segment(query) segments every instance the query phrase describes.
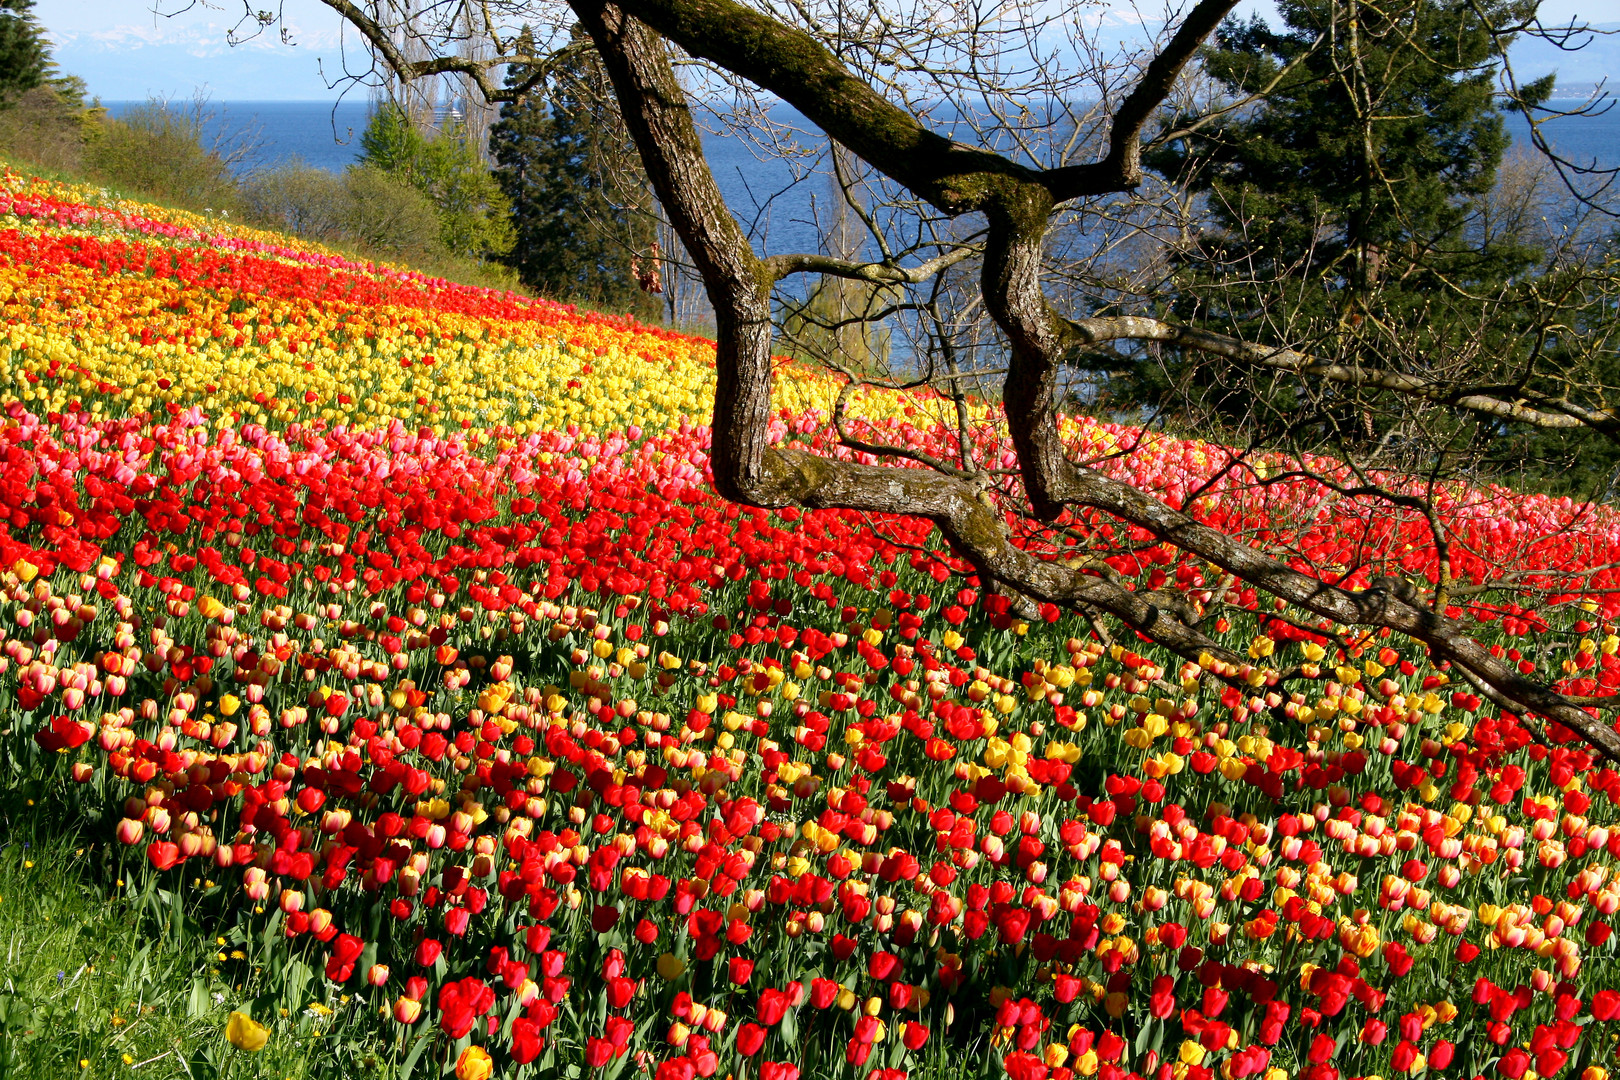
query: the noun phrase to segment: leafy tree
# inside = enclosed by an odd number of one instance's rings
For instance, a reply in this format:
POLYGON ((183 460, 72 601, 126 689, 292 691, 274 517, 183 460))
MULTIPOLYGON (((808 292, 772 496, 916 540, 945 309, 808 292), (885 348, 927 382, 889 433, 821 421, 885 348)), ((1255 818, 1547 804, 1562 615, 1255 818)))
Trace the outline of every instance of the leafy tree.
MULTIPOLYGON (((611 91, 595 53, 576 30, 574 46, 556 72, 550 99, 532 91, 504 105, 490 136, 490 151, 496 163, 495 177, 510 202, 516 240, 509 261, 524 283, 541 294, 630 313, 646 321, 658 321, 663 310, 659 297, 641 288, 632 261, 647 258, 656 237, 656 225, 635 151, 611 97, 611 91)), ((534 82, 532 69, 514 63, 505 75, 508 89, 534 82)))
POLYGON ((41 28, 32 12, 35 0, 0 0, 0 105, 8 104, 22 94, 43 84, 50 75, 49 49, 41 28))
MULTIPOLYGON (((1531 328, 1514 316, 1513 287, 1546 254, 1520 231, 1492 229, 1483 208, 1510 140, 1495 93, 1500 32, 1534 15, 1535 0, 1498 0, 1478 5, 1447 0, 1408 0, 1392 6, 1357 0, 1282 0, 1277 30, 1259 18, 1225 21, 1201 58, 1221 97, 1240 105, 1223 120, 1197 128, 1143 158, 1145 165, 1183 180, 1204 197, 1206 223, 1177 255, 1173 314, 1216 330, 1262 326, 1261 341, 1278 346, 1305 343, 1340 360, 1384 368, 1409 369, 1412 354, 1455 354, 1463 339, 1503 371, 1531 328)), ((1165 364, 1136 363, 1109 386, 1118 400, 1244 421, 1260 439, 1299 435, 1311 422, 1326 442, 1384 437, 1361 395, 1219 374, 1197 354, 1182 354, 1165 364)), ((1525 103, 1538 103, 1551 91, 1551 77, 1525 92, 1525 103)), ((1100 354, 1090 365, 1119 369, 1119 358, 1100 354)))
POLYGON ((384 103, 371 117, 360 139, 362 151, 361 158, 365 165, 407 181, 415 181, 417 172, 426 156, 428 140, 404 108, 396 103, 384 103))
POLYGON ((430 200, 438 212, 441 244, 456 256, 481 261, 499 258, 511 250, 512 236, 506 199, 463 129, 455 123, 432 135, 424 134, 404 109, 390 102, 375 112, 362 136, 360 165, 408 184, 430 200))

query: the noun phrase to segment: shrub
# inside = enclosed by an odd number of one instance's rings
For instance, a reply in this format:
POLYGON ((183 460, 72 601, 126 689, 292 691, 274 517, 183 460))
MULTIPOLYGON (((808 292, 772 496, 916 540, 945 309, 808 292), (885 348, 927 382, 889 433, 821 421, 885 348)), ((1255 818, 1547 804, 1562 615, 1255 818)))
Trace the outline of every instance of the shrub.
POLYGON ((104 182, 157 199, 197 207, 226 210, 240 205, 240 193, 230 165, 242 155, 218 140, 205 141, 207 122, 213 117, 201 99, 184 108, 155 98, 116 119, 106 119, 90 149, 89 164, 104 182))
POLYGON ((241 185, 244 209, 251 217, 269 227, 312 240, 330 241, 343 239, 352 208, 350 185, 344 177, 295 159, 258 174, 241 185))
POLYGON ((397 180, 377 168, 361 166, 349 169, 343 179, 347 199, 342 227, 347 238, 368 250, 398 256, 437 254, 441 251, 439 211, 430 198, 409 184, 397 180))
POLYGON ((36 87, 21 94, 7 106, 0 129, 0 153, 38 169, 73 174, 83 169, 89 137, 96 127, 94 110, 87 110, 72 90, 53 83, 36 87))
POLYGON ((340 175, 295 161, 258 174, 242 184, 242 199, 247 216, 261 225, 311 240, 346 247, 365 257, 404 262, 425 273, 473 285, 501 289, 517 288, 516 274, 500 264, 476 261, 453 252, 444 245, 441 214, 430 198, 411 185, 374 168, 357 166, 340 175))

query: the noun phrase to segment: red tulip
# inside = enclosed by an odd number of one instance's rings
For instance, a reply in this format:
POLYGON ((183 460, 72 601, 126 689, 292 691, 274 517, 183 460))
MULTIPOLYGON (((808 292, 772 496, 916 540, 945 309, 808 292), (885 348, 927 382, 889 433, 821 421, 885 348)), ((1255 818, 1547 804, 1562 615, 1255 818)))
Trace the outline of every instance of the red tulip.
POLYGON ((1453 1044, 1445 1040, 1438 1040, 1431 1049, 1427 1057, 1429 1068, 1439 1071, 1448 1068, 1454 1059, 1455 1049, 1453 1044))
POLYGON ((754 1023, 745 1023, 738 1030, 736 1038, 737 1051, 747 1057, 751 1057, 763 1047, 766 1035, 765 1029, 754 1023))
POLYGON ((811 980, 810 1001, 812 1006, 820 1011, 829 1008, 835 1001, 841 988, 839 984, 829 979, 818 977, 811 980))
POLYGON ((767 1027, 774 1026, 783 1019, 789 1004, 788 997, 783 991, 775 989, 765 989, 761 994, 756 1007, 756 1013, 760 1023, 767 1027))
POLYGON ((595 1069, 603 1068, 612 1061, 614 1056, 612 1044, 603 1038, 589 1037, 586 1044, 585 1053, 585 1060, 588 1067, 595 1069))
POLYGON ((160 871, 165 871, 172 868, 180 862, 182 858, 179 845, 169 841, 153 841, 147 848, 148 859, 155 868, 160 871))
POLYGON ((1511 1080, 1519 1080, 1530 1067, 1531 1061, 1529 1054, 1517 1047, 1508 1050, 1498 1061, 1496 1067, 1499 1074, 1511 1080))
POLYGON ((544 1041, 540 1034, 540 1025, 527 1018, 519 1017, 512 1022, 510 1053, 513 1060, 519 1064, 525 1064, 534 1060, 540 1053, 544 1046, 544 1041))

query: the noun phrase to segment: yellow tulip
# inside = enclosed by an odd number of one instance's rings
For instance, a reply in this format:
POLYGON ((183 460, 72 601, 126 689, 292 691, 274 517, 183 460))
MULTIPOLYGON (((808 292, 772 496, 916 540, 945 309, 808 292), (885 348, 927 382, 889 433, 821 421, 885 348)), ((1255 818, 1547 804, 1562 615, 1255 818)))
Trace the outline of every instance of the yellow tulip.
POLYGON ((239 1049, 248 1052, 256 1052, 264 1048, 268 1040, 268 1030, 243 1013, 234 1010, 229 1015, 226 1027, 226 1036, 229 1042, 239 1049))
POLYGON ((462 1052, 457 1062, 455 1074, 457 1080, 488 1080, 493 1075, 494 1067, 491 1057, 482 1047, 470 1046, 462 1052))
POLYGON ((685 971, 685 962, 671 953, 666 952, 659 957, 657 963, 657 969, 659 976, 667 981, 672 981, 679 977, 685 971))

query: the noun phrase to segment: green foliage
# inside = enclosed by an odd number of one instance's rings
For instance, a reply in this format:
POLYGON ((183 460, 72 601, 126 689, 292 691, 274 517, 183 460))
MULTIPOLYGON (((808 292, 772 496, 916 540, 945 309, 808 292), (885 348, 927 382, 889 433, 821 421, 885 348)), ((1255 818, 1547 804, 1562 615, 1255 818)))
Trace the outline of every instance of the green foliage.
POLYGON ((87 147, 100 128, 100 111, 85 108, 82 101, 82 83, 75 79, 64 79, 33 88, 6 105, 4 124, 0 124, 0 153, 35 170, 78 173, 83 171, 87 147))
MULTIPOLYGON (((574 51, 558 71, 549 100, 535 92, 505 106, 489 137, 497 181, 510 202, 515 243, 508 261, 526 285, 547 296, 629 313, 645 321, 659 321, 663 308, 658 296, 641 290, 631 262, 646 258, 657 236, 651 201, 637 157, 596 54, 576 28, 574 51)), ((516 64, 508 72, 507 87, 525 86, 532 73, 516 64)))
POLYGON ((427 195, 379 168, 362 166, 348 170, 342 180, 344 199, 340 220, 344 233, 364 248, 401 256, 429 253, 443 240, 438 208, 427 195))
POLYGON ((484 287, 509 289, 518 284, 509 269, 500 264, 456 255, 443 245, 439 207, 418 189, 378 169, 356 166, 339 175, 294 160, 257 174, 243 184, 243 199, 247 216, 269 228, 352 251, 363 257, 403 263, 430 275, 484 287))
POLYGON ((1204 56, 1206 71, 1233 97, 1261 92, 1281 75, 1282 81, 1257 109, 1185 143, 1155 163, 1170 168, 1192 158, 1203 170, 1198 186, 1211 194, 1209 208, 1216 227, 1268 272, 1317 277, 1339 294, 1370 290, 1385 276, 1399 249, 1416 243, 1442 260, 1431 272, 1459 272, 1473 279, 1495 279, 1527 265, 1535 253, 1509 245, 1474 246, 1461 234, 1468 216, 1468 199, 1488 193, 1510 140, 1494 98, 1496 60, 1490 31, 1533 14, 1534 4, 1518 1, 1483 6, 1490 19, 1480 19, 1470 7, 1432 0, 1410 0, 1385 16, 1382 8, 1356 0, 1290 0, 1280 7, 1286 29, 1274 31, 1258 18, 1225 24, 1204 56), (1337 42, 1312 48, 1318 35, 1344 30, 1347 21, 1357 34, 1354 56, 1337 42), (1345 65, 1352 62, 1364 75, 1346 78, 1345 65))
POLYGON ((0 127, 0 154, 39 169, 75 171, 82 168, 85 147, 99 126, 101 111, 87 106, 84 80, 60 73, 50 58, 49 44, 31 11, 34 0, 0 0, 0 108, 6 116, 0 127))
POLYGON ((373 114, 360 138, 362 152, 361 159, 365 164, 408 182, 415 182, 418 163, 426 154, 427 140, 405 110, 397 104, 386 103, 373 114))
POLYGON ((239 206, 239 190, 232 174, 228 151, 221 145, 206 141, 205 127, 211 116, 205 103, 199 100, 186 107, 155 98, 119 117, 105 120, 88 150, 88 165, 104 182, 161 200, 201 209, 230 210, 239 206))
POLYGON ((45 83, 49 73, 49 50, 41 28, 33 13, 34 0, 0 0, 0 107, 8 105, 21 95, 45 83))
MULTIPOLYGON (((1202 56, 1204 69, 1229 101, 1261 98, 1149 155, 1150 168, 1182 179, 1204 197, 1205 225, 1177 258, 1170 312, 1176 317, 1267 344, 1304 346, 1339 361, 1405 371, 1457 356, 1472 374, 1480 364, 1510 365, 1527 328, 1507 296, 1545 253, 1521 231, 1492 230, 1482 224, 1509 138, 1495 93, 1497 35, 1534 13, 1533 0, 1501 0, 1473 6, 1438 0, 1401 0, 1392 7, 1359 0, 1283 0, 1278 30, 1259 19, 1226 22, 1202 56)), ((1302 391, 1298 381, 1232 377, 1230 369, 1193 353, 1160 365, 1138 362, 1108 387, 1122 402, 1177 410, 1190 400, 1264 438, 1316 422, 1338 442, 1381 438, 1384 431, 1357 395, 1302 391)), ((1091 357, 1082 366, 1118 368, 1118 357, 1091 357)), ((1531 88, 1530 99, 1546 96, 1551 83, 1531 88)))
POLYGON ((456 125, 431 136, 424 134, 400 106, 388 103, 375 113, 361 138, 362 154, 359 165, 409 186, 430 201, 437 214, 440 243, 454 256, 482 261, 498 258, 512 249, 512 233, 505 196, 461 127, 456 125))

